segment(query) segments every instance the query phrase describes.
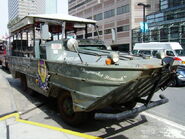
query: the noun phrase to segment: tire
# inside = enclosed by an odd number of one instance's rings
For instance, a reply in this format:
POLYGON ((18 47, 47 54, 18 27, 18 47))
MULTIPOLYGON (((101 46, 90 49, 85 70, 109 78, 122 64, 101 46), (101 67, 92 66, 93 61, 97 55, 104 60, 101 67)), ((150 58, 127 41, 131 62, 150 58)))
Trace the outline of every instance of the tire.
POLYGON ((171 84, 170 86, 173 87, 177 87, 179 85, 177 79, 174 79, 171 84))
POLYGON ((88 113, 84 112, 74 112, 73 107, 72 98, 70 94, 71 93, 65 92, 61 92, 63 93, 59 96, 58 101, 58 107, 62 120, 66 123, 73 126, 78 125, 83 123, 87 120, 88 116, 88 113))
MULTIPOLYGON (((137 102, 133 100, 128 102, 127 102, 122 105, 128 110, 132 110, 137 104, 137 102)), ((133 119, 138 116, 138 113, 134 113, 136 114, 133 114, 127 118, 132 118, 133 119)))
POLYGON ((27 80, 25 75, 21 75, 21 79, 20 77, 21 83, 21 87, 23 91, 26 91, 28 89, 27 84, 27 80))
POLYGON ((133 109, 137 104, 137 102, 133 100, 134 101, 130 101, 123 104, 124 107, 129 110, 133 109))

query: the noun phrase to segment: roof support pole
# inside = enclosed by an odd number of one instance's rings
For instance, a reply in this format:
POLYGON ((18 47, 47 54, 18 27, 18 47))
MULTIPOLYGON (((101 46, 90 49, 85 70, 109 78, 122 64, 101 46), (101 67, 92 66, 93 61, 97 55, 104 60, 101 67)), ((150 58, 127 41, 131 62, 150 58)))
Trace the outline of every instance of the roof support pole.
POLYGON ((65 32, 66 22, 62 22, 62 38, 63 40, 66 36, 65 37, 65 32))
POLYGON ((87 25, 86 23, 85 30, 85 39, 87 39, 88 29, 87 25))
POLYGON ((33 25, 32 29, 33 33, 33 55, 35 58, 35 48, 34 50, 35 46, 35 19, 33 19, 33 25))
MULTIPOLYGON (((21 51, 23 52, 23 48, 22 41, 23 37, 22 36, 22 32, 20 32, 21 45, 21 51)), ((23 53, 20 55, 24 56, 24 54, 23 53)))

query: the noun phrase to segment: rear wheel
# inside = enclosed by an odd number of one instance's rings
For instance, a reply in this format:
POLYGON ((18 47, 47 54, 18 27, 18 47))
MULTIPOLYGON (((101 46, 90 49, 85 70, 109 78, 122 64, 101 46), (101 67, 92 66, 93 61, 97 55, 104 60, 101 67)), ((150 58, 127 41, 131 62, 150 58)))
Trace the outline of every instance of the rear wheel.
POLYGON ((88 116, 88 113, 82 112, 74 112, 73 107, 72 97, 71 97, 70 93, 66 92, 62 92, 62 93, 58 99, 58 106, 61 117, 64 121, 65 122, 71 125, 78 125, 86 121, 88 116))
POLYGON ((21 75, 21 78, 20 76, 22 90, 25 91, 28 89, 27 84, 26 76, 25 75, 21 75))

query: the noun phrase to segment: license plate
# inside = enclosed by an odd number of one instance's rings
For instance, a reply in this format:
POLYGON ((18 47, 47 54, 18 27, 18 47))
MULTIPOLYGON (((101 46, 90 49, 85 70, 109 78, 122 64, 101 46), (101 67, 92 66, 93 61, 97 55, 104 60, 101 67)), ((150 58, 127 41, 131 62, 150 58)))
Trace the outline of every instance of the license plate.
POLYGON ((182 61, 182 64, 185 64, 185 61, 182 61))

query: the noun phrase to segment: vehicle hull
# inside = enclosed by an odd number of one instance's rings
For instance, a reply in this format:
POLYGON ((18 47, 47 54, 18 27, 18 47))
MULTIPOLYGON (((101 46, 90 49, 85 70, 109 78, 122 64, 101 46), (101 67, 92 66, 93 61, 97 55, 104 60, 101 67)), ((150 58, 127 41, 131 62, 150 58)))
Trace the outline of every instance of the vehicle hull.
MULTIPOLYGON (((38 64, 39 60, 27 58, 11 56, 8 58, 10 70, 14 77, 19 74, 23 74, 26 75, 28 87, 46 96, 53 96, 57 97, 61 92, 54 89, 56 87, 70 92, 72 97, 73 103, 73 108, 75 112, 83 111, 87 112, 103 108, 113 104, 123 104, 130 101, 136 100, 136 99, 150 95, 162 88, 164 88, 168 85, 171 80, 173 73, 166 68, 162 66, 158 66, 134 67, 134 66, 130 68, 122 66, 100 66, 81 64, 73 64, 65 62, 61 62, 45 61, 47 68, 49 77, 48 82, 48 89, 44 90, 39 87, 37 83, 38 68, 38 64)), ((175 66, 172 68, 176 68, 175 66)))

